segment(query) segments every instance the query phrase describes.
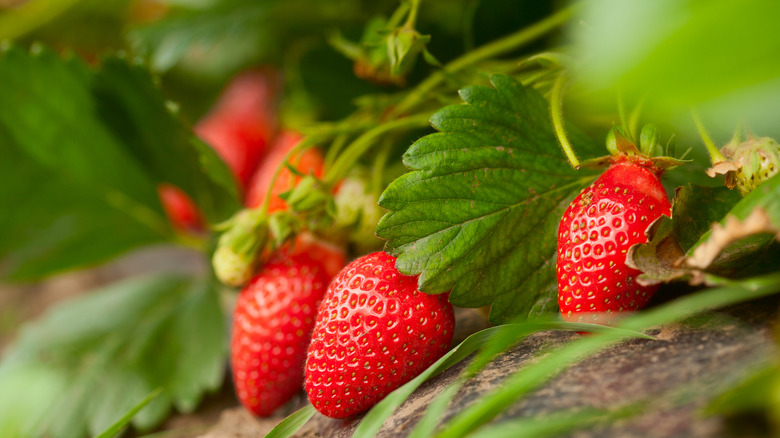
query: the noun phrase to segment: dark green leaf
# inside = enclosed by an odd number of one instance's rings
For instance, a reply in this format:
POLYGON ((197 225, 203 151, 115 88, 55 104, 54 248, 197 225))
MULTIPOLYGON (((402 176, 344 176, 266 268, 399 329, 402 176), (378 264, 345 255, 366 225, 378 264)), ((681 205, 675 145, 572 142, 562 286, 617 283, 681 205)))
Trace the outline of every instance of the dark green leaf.
POLYGON ((121 418, 107 429, 98 435, 96 438, 114 438, 128 425, 135 415, 161 393, 162 389, 159 389, 154 391, 138 404, 129 411, 121 418))
POLYGON ((267 61, 288 55, 293 43, 313 35, 320 39, 325 31, 339 24, 365 18, 359 6, 353 0, 334 0, 327 2, 319 2, 308 0, 225 0, 192 7, 173 7, 164 18, 133 29, 129 33, 129 38, 137 51, 148 56, 156 70, 163 71, 179 65, 195 64, 194 74, 208 74, 221 75, 258 60, 267 61))
POLYGON ((303 426, 316 412, 313 406, 309 404, 290 415, 283 420, 268 433, 264 438, 286 438, 291 436, 303 426))
POLYGON ((0 55, 0 81, 7 88, 0 96, 0 167, 5 183, 0 188, 0 251, 6 276, 16 280, 30 280, 71 268, 98 263, 138 246, 174 238, 159 201, 156 186, 161 182, 170 182, 180 186, 197 200, 208 219, 214 222, 228 217, 238 206, 234 185, 225 166, 210 148, 195 139, 184 125, 170 113, 151 76, 141 68, 117 59, 110 59, 99 69, 93 70, 77 57, 62 59, 52 51, 37 47, 30 54, 12 46, 0 55))
POLYGON ((218 387, 223 376, 226 345, 221 311, 215 290, 209 282, 195 282, 176 276, 154 276, 124 282, 62 304, 36 322, 25 327, 0 364, 0 408, 0 423, 16 433, 7 436, 79 437, 103 431, 156 388, 163 388, 163 392, 134 417, 133 424, 142 429, 157 425, 169 412, 173 404, 181 411, 192 411, 205 391, 218 387))
POLYGON ((714 188, 695 186, 685 186, 677 189, 673 209, 672 218, 662 217, 648 229, 649 240, 647 244, 637 245, 628 252, 628 262, 644 272, 638 279, 645 283, 660 283, 694 273, 707 272, 730 276, 736 275, 747 265, 755 265, 773 238, 772 229, 780 230, 780 207, 776 200, 780 191, 780 179, 771 179, 745 198, 741 198, 739 192, 722 187, 714 188), (742 222, 755 210, 759 209, 767 215, 768 222, 747 229, 742 222), (713 224, 718 224, 718 228, 713 228, 713 224))
MULTIPOLYGON (((446 107, 433 116, 431 122, 440 132, 419 139, 404 155, 404 163, 413 170, 394 181, 381 196, 380 205, 391 211, 380 222, 376 234, 388 240, 385 250, 398 257, 397 268, 410 276, 418 273, 421 290, 428 293, 441 293, 451 290, 450 300, 460 307, 478 307, 492 303, 491 322, 507 321, 517 316, 541 313, 554 307, 557 290, 555 271, 556 232, 560 219, 571 198, 593 179, 590 174, 574 171, 567 162, 552 131, 545 100, 536 92, 505 76, 497 75, 492 78, 494 87, 472 86, 460 91, 467 104, 446 107)), ((581 155, 594 153, 595 145, 571 128, 569 135, 581 155)))
POLYGON ((673 225, 674 233, 683 251, 689 250, 710 228, 713 223, 721 220, 741 199, 739 192, 725 187, 715 187, 689 186, 677 188, 674 201, 673 212, 674 223, 673 225))
POLYGON ((181 122, 155 83, 154 79, 143 66, 128 64, 126 60, 114 57, 105 59, 96 75, 93 91, 96 98, 101 121, 120 139, 127 150, 155 181, 171 183, 181 188, 191 196, 210 223, 217 223, 226 219, 239 208, 236 182, 228 167, 224 164, 213 149, 195 137, 187 126, 181 122))
POLYGON ((686 264, 702 269, 732 268, 754 262, 755 256, 765 250, 771 242, 780 236, 780 175, 775 175, 743 198, 719 221, 718 227, 714 227, 700 238, 687 252, 689 259, 686 264))
POLYGON ((270 50, 262 46, 261 41, 269 39, 267 27, 262 25, 268 20, 268 10, 273 1, 243 1, 229 0, 214 3, 208 8, 179 9, 172 11, 165 18, 135 29, 129 33, 129 38, 137 50, 148 55, 154 68, 159 71, 168 70, 177 64, 197 46, 201 52, 209 53, 210 59, 200 68, 234 69, 261 50, 270 50), (230 46, 230 50, 223 49, 230 46))

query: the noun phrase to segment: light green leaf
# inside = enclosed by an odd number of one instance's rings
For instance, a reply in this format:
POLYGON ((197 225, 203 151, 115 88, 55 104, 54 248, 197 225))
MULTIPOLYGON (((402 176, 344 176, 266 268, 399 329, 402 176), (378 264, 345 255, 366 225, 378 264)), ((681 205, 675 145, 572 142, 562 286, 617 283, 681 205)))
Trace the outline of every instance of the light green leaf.
MULTIPOLYGON (((440 132, 426 136, 413 144, 404 156, 404 163, 413 170, 389 185, 380 199, 380 205, 390 211, 378 224, 377 235, 388 240, 385 250, 398 257, 397 268, 407 275, 419 274, 420 290, 429 293, 441 293, 451 290, 450 302, 461 307, 478 307, 492 303, 491 322, 505 322, 519 315, 527 316, 550 311, 556 306, 557 283, 555 273, 557 227, 565 208, 578 191, 592 181, 592 174, 575 171, 569 165, 559 147, 548 116, 547 103, 538 93, 506 76, 497 75, 492 78, 494 88, 473 85, 459 92, 467 104, 444 107, 430 120, 440 132)), ((581 155, 592 155, 598 147, 571 128, 568 135, 581 155)))
POLYGON ((375 436, 388 417, 421 385, 426 381, 438 375, 464 359, 476 351, 487 347, 488 351, 481 360, 477 361, 478 365, 472 366, 471 376, 488 362, 491 357, 511 345, 536 332, 550 330, 567 330, 599 333, 604 332, 616 333, 625 337, 648 337, 637 332, 590 324, 553 321, 530 321, 516 324, 507 324, 486 329, 472 335, 450 351, 416 377, 391 393, 376 405, 363 417, 352 438, 369 438, 375 436))
POLYGON ((291 436, 310 420, 315 413, 316 412, 313 406, 309 404, 300 409, 283 420, 268 433, 264 438, 287 438, 291 436))
MULTIPOLYGON (((579 360, 625 338, 620 332, 605 332, 600 334, 581 338, 524 367, 512 374, 499 386, 453 418, 437 436, 439 438, 464 436, 499 415, 502 411, 522 397, 549 380, 579 360)), ((664 305, 637 314, 622 321, 618 327, 630 330, 644 330, 648 328, 680 320, 713 309, 770 295, 780 291, 780 273, 772 274, 748 279, 680 298, 664 305)))
POLYGON ((637 408, 632 409, 621 409, 613 411, 594 409, 587 409, 575 412, 559 412, 545 416, 530 418, 516 418, 483 428, 468 436, 472 438, 530 438, 557 437, 567 433, 584 430, 600 422, 613 421, 638 413, 637 408))
POLYGON ((749 412, 760 412, 776 405, 775 399, 778 389, 780 372, 780 368, 777 363, 772 363, 757 370, 710 402, 703 410, 704 415, 732 415, 749 412))
POLYGON ((121 418, 107 429, 98 435, 96 438, 114 438, 128 425, 135 415, 161 393, 161 388, 149 394, 147 397, 129 411, 121 418))
POLYGON ((698 1, 652 0, 633 1, 629 5, 621 0, 586 0, 577 19, 571 20, 569 28, 575 42, 571 52, 580 62, 575 70, 580 85, 588 89, 591 96, 600 96, 605 103, 614 103, 614 93, 618 90, 631 100, 646 99, 646 107, 656 116, 682 117, 690 124, 688 107, 695 104, 719 123, 713 125, 720 133, 728 135, 738 121, 744 121, 757 130, 771 136, 780 135, 774 115, 780 110, 780 102, 776 97, 780 88, 780 59, 774 55, 780 51, 780 35, 775 30, 776 17, 780 16, 780 3, 772 0, 704 0, 698 1))
POLYGON ((205 391, 217 388, 223 376, 226 339, 218 298, 210 282, 192 281, 178 276, 162 275, 126 281, 61 304, 38 321, 24 327, 18 339, 8 350, 0 365, 0 405, 12 408, 0 410, 0 424, 9 424, 21 436, 79 437, 102 432, 157 387, 164 391, 134 417, 133 424, 144 430, 161 422, 174 405, 180 410, 188 412, 194 409, 205 391), (36 391, 23 390, 28 385, 36 391))

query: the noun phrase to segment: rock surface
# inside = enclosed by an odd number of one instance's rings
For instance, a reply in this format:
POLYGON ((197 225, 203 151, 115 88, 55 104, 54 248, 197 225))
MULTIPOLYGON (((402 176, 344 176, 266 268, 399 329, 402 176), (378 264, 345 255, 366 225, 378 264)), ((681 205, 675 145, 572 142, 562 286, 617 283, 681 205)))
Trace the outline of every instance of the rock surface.
MULTIPOLYGON (((727 425, 721 417, 701 417, 699 412, 708 401, 753 370, 770 360, 777 353, 768 328, 777 318, 778 299, 768 299, 649 331, 657 340, 631 340, 601 351, 562 373, 504 411, 496 422, 519 418, 540 418, 556 412, 589 407, 603 409, 650 400, 639 414, 588 430, 577 431, 573 437, 707 437, 724 435, 727 425)), ((445 422, 492 390, 500 386, 509 373, 520 369, 546 351, 569 342, 580 335, 563 332, 544 332, 533 335, 491 363, 461 389, 440 421, 445 422)), ((397 410, 378 433, 377 437, 399 437, 409 434, 434 398, 462 372, 468 361, 463 361, 421 387, 397 410)), ((204 438, 229 438, 263 436, 286 415, 305 403, 301 398, 287 407, 287 411, 271 419, 254 419, 240 408, 225 411, 219 422, 204 438)), ((360 420, 337 421, 316 414, 295 436, 303 437, 349 438, 360 420)))

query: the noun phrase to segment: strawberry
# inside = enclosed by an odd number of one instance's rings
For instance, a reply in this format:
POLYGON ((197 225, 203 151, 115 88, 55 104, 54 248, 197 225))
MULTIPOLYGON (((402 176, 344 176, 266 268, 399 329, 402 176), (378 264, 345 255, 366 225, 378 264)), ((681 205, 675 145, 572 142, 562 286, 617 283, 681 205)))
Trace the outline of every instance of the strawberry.
POLYGON ((163 209, 174 228, 180 231, 189 232, 198 232, 203 230, 203 222, 200 211, 194 202, 184 191, 177 187, 166 183, 160 183, 157 188, 163 209))
MULTIPOLYGON (((248 187, 245 203, 246 207, 255 208, 261 206, 271 186, 275 172, 282 163, 287 153, 299 143, 303 137, 296 132, 287 130, 280 133, 264 160, 255 173, 248 187)), ((319 149, 311 148, 292 157, 289 161, 295 169, 302 174, 313 174, 319 178, 323 173, 324 159, 319 149)), ((286 209, 286 202, 279 195, 288 191, 294 187, 301 178, 293 175, 289 169, 284 168, 281 172, 272 189, 272 197, 269 203, 268 213, 286 209)))
POLYGON ((318 308, 331 277, 322 262, 315 257, 323 255, 326 248, 311 252, 304 250, 305 244, 291 254, 277 253, 275 258, 267 263, 262 269, 240 293, 235 307, 231 340, 231 360, 233 380, 239 400, 252 413, 259 416, 267 416, 290 399, 302 387, 306 351, 318 308))
POLYGON ((305 373, 305 389, 312 404, 322 414, 334 418, 345 418, 370 408, 392 391, 413 378, 437 360, 449 349, 454 327, 453 310, 445 295, 430 295, 420 292, 417 287, 417 276, 402 275, 395 267, 395 258, 382 252, 378 252, 361 257, 346 266, 331 283, 320 307, 307 355, 305 373))
POLYGON ((613 312, 632 311, 642 308, 656 292, 658 286, 641 286, 634 279, 641 272, 626 266, 626 253, 632 245, 648 241, 645 232, 649 225, 660 216, 670 214, 671 205, 659 178, 661 172, 651 160, 638 155, 619 154, 612 157, 610 167, 590 186, 584 189, 571 203, 564 214, 559 226, 557 256, 558 298, 562 315, 565 320, 583 322, 606 323, 614 316, 613 312))
POLYGON ((243 189, 246 189, 251 177, 267 150, 267 146, 275 134, 276 126, 276 113, 277 91, 280 87, 280 80, 275 72, 263 70, 254 70, 245 72, 235 77, 226 87, 212 111, 197 124, 194 129, 198 136, 213 147, 218 154, 228 165, 243 189))

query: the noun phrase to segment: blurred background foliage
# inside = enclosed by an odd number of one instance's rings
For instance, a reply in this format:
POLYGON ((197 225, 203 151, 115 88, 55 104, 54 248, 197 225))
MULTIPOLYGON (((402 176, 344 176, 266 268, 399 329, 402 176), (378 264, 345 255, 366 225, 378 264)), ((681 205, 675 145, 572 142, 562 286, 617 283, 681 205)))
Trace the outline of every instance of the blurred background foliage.
MULTIPOLYGON (((431 36, 425 47, 433 59, 417 59, 400 84, 362 79, 338 42, 360 42, 377 18, 387 21, 403 2, 385 0, 0 0, 0 39, 6 61, 0 68, 3 87, 0 112, 0 269, 5 281, 37 281, 67 270, 98 264, 142 245, 161 242, 184 243, 167 224, 153 188, 158 181, 174 181, 199 201, 213 224, 232 214, 240 205, 226 169, 205 144, 194 138, 189 128, 204 116, 231 76, 255 65, 278 67, 285 79, 280 119, 292 129, 340 120, 363 111, 375 122, 434 74, 443 74, 442 85, 424 94, 424 107, 432 111, 459 100, 455 91, 471 84, 486 84, 491 73, 518 73, 528 55, 553 50, 571 75, 563 110, 584 131, 600 141, 621 113, 658 124, 664 142, 674 145, 678 156, 687 150, 695 163, 668 175, 669 186, 691 183, 717 185, 702 172, 710 164, 690 114, 695 106, 719 146, 724 145, 740 122, 759 135, 780 138, 780 34, 777 30, 780 2, 769 0, 586 0, 580 1, 422 0, 415 28, 423 36, 431 36), (452 74, 438 66, 477 52, 480 48, 568 9, 573 15, 535 41, 478 60, 452 74), (72 146, 78 153, 45 160, 45 166, 25 160, 41 146, 72 146), (128 196, 143 212, 116 198, 114 189, 128 196), (89 142, 107 153, 90 161, 89 142), (63 227, 74 232, 67 241, 57 234, 63 227), (25 100, 24 91, 35 91, 40 101, 25 100), (40 103, 48 100, 62 104, 53 109, 40 103), (112 189, 93 186, 92 176, 112 189), (39 55, 25 58, 20 48, 39 55), (169 170, 163 163, 180 163, 169 170), (95 172, 78 172, 79 165, 95 172)), ((118 385, 71 410, 60 408, 57 423, 41 425, 42 434, 67 423, 75 437, 102 429, 158 385, 169 388, 169 394, 153 403, 136 425, 151 428, 175 406, 182 411, 194 410, 204 391, 217 389, 224 365, 225 337, 215 336, 205 347, 209 356, 195 363, 183 355, 196 348, 175 335, 190 329, 190 321, 179 316, 182 307, 193 315, 207 315, 210 329, 224 325, 221 316, 207 311, 218 299, 219 289, 208 272, 193 279, 162 276, 117 285, 94 294, 116 300, 111 308, 133 310, 122 318, 97 319, 103 325, 83 343, 82 335, 93 328, 80 316, 102 302, 80 301, 52 314, 22 336, 0 369, 0 408, 0 419, 15 418, 1 433, 23 429, 38 421, 52 403, 83 403, 86 388, 97 388, 102 382, 90 381, 82 389, 75 384, 95 372, 86 356, 68 356, 92 344, 101 362, 122 361, 116 375, 106 375, 105 380, 137 379, 136 369, 160 365, 153 341, 162 336, 188 382, 170 375, 165 369, 149 372, 133 399, 109 408, 100 406, 123 391, 118 385), (48 346, 67 372, 28 366, 48 346), (56 347, 46 343, 63 320, 73 328, 56 347), (19 404, 7 395, 33 388, 19 404), (131 309, 123 305, 139 296, 145 299, 131 309), (127 344, 133 351, 127 358, 116 352, 127 344), (173 326, 169 339, 162 335, 162 329, 173 326), (162 308, 154 299, 170 300, 162 308)), ((400 134, 391 174, 401 174, 400 154, 420 133, 416 131, 400 134)), ((198 249, 207 253, 213 241, 198 249)))

